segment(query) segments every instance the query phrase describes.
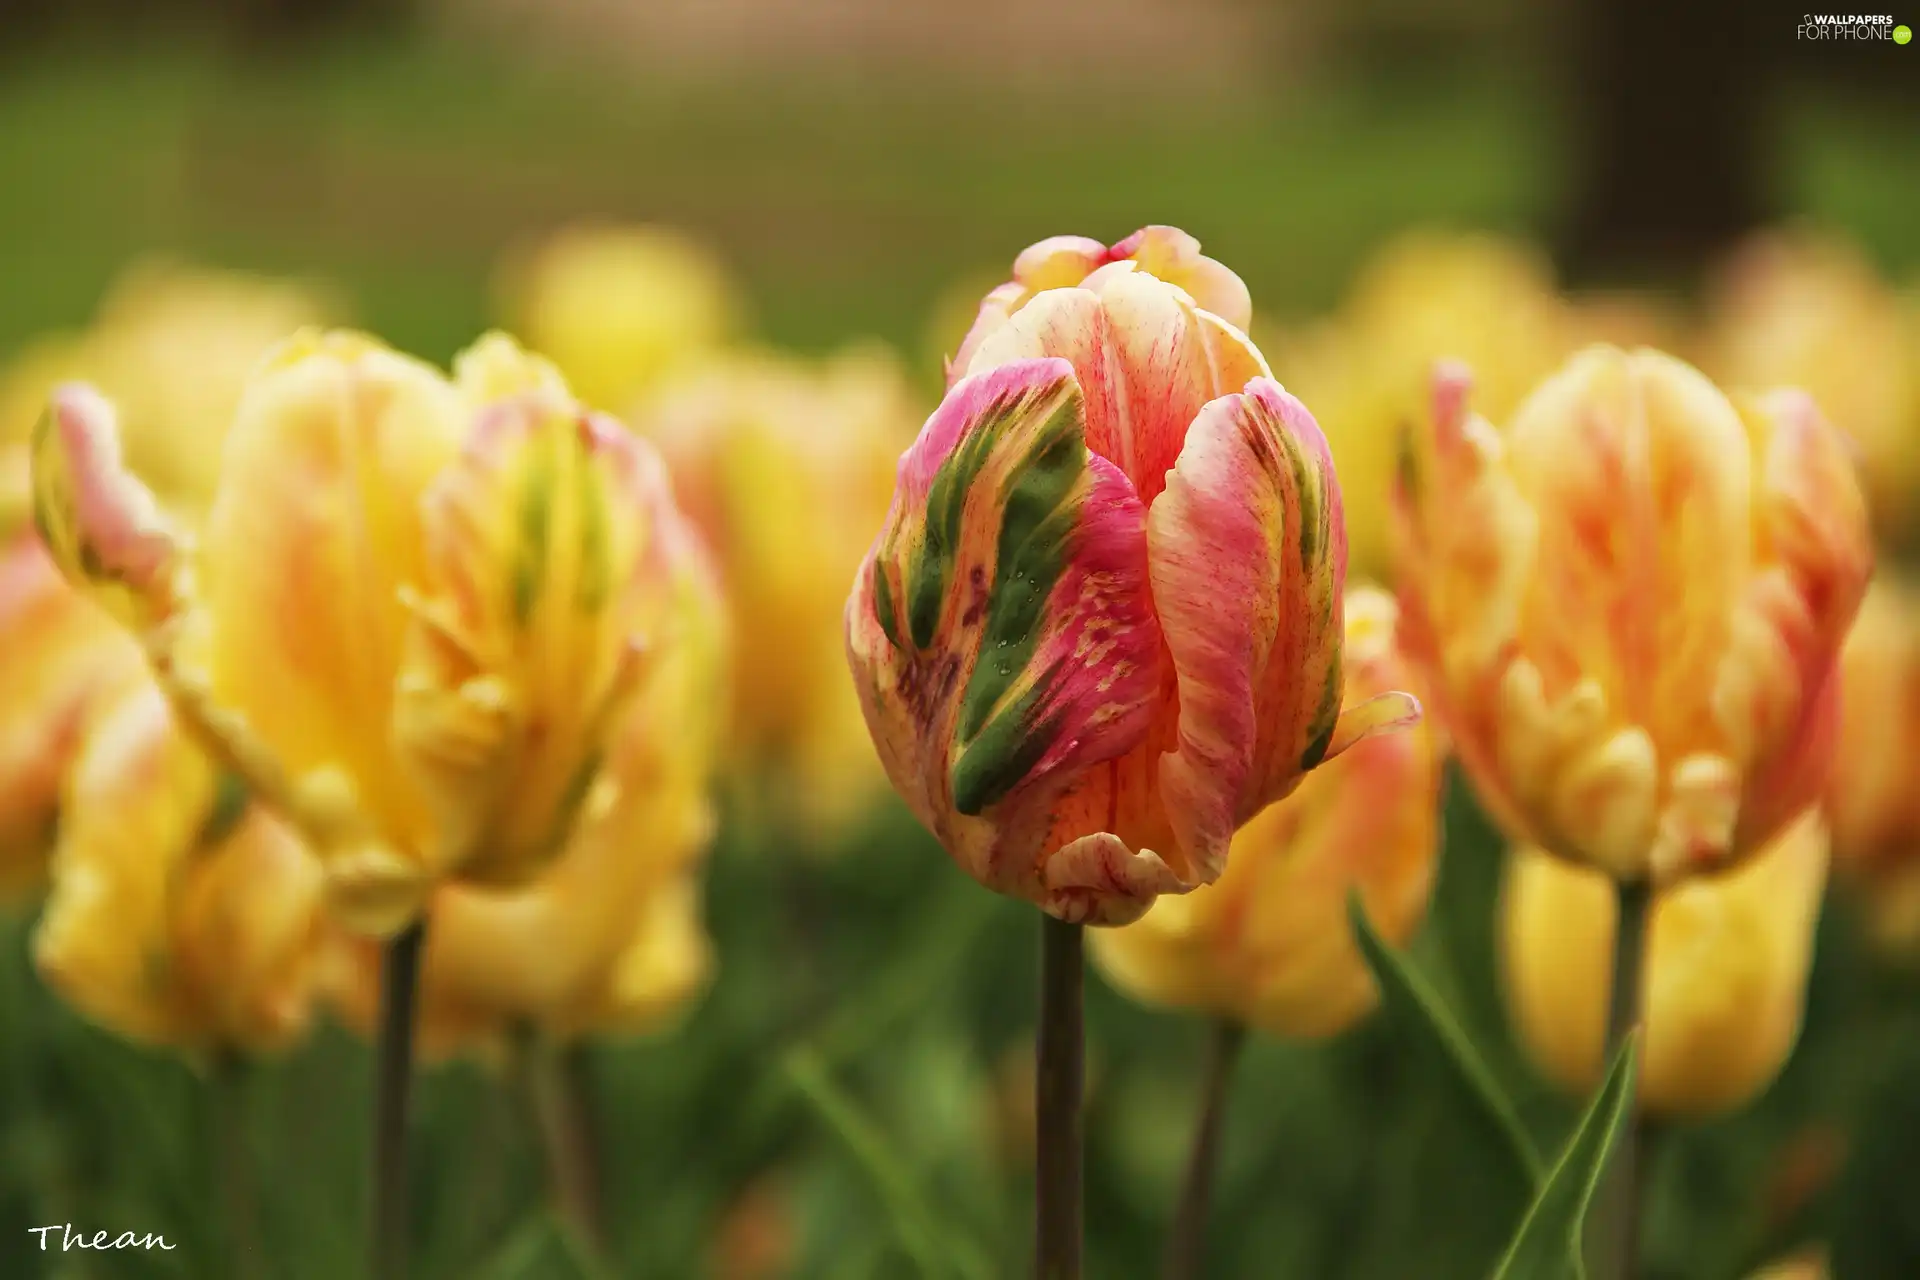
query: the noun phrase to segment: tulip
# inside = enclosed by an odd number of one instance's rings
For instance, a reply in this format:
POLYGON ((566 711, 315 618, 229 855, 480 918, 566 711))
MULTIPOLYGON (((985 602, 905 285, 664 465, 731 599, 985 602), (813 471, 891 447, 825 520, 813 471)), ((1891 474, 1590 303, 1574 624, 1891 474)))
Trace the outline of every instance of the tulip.
POLYGON ((139 647, 93 605, 65 583, 32 531, 21 531, 0 546, 0 724, 0 897, 12 898, 38 888, 44 876, 46 859, 53 847, 61 805, 61 785, 81 744, 83 723, 101 691, 144 669, 139 647))
POLYGON ((1624 885, 1667 882, 1739 863, 1817 799, 1827 779, 1838 709, 1837 657, 1872 568, 1865 512, 1843 441, 1802 392, 1778 391, 1736 407, 1693 368, 1658 352, 1591 348, 1534 391, 1502 432, 1467 410, 1468 375, 1453 366, 1438 374, 1433 419, 1414 438, 1403 465, 1396 516, 1405 645, 1480 798, 1512 838, 1607 872, 1624 885))
POLYGON ((1916 789, 1916 761, 1920 761, 1920 587, 1884 571, 1870 590, 1842 654, 1842 710, 1839 742, 1826 800, 1837 877, 1856 888, 1874 939, 1892 954, 1910 957, 1920 953, 1920 789, 1916 789))
POLYGON ((1180 231, 1151 227, 1109 249, 1076 237, 1044 241, 1019 256, 1013 281, 990 294, 951 369, 952 388, 901 461, 892 507, 858 575, 846 611, 848 654, 868 726, 893 785, 964 870, 991 888, 1033 901, 1061 920, 1115 925, 1137 918, 1156 897, 1217 879, 1234 830, 1315 767, 1371 733, 1411 722, 1419 705, 1399 692, 1342 711, 1341 596, 1345 559, 1339 492, 1324 440, 1307 409, 1268 377, 1264 359, 1235 323, 1247 314, 1245 287, 1180 231))
POLYGON ((501 301, 513 327, 535 348, 552 358, 584 402, 623 412, 673 369, 724 344, 736 329, 740 301, 724 267, 704 244, 677 230, 655 226, 580 225, 564 229, 505 263, 498 282, 501 301))
MULTIPOLYGON (((1195 1009, 1284 1036, 1315 1037, 1337 1034, 1371 1009, 1378 995, 1350 932, 1346 902, 1357 891, 1378 931, 1395 943, 1407 942, 1424 916, 1437 853, 1441 750, 1435 731, 1424 723, 1411 732, 1368 741, 1311 773, 1292 795, 1261 812, 1237 833, 1221 880, 1183 897, 1162 897, 1138 922, 1092 936, 1093 958, 1120 990, 1150 1003, 1195 1009)), ((1396 610, 1391 598, 1374 588, 1350 590, 1346 599, 1345 697, 1357 702, 1409 682, 1394 640, 1396 610)))
MULTIPOLYGON (((1658 893, 1654 899, 1644 989, 1646 1032, 1639 1095, 1648 1111, 1667 1116, 1698 1117, 1738 1110, 1766 1088, 1782 1067, 1798 1039, 1828 857, 1827 833, 1816 814, 1806 814, 1746 863, 1719 876, 1690 878, 1658 893)), ((1615 925, 1614 900, 1606 874, 1523 847, 1510 858, 1502 905, 1502 966, 1508 1000, 1521 1039, 1550 1078, 1570 1090, 1591 1090, 1604 1074, 1603 1041, 1615 925)))
POLYGON ((1828 1280, 1830 1273, 1823 1251, 1814 1250, 1776 1262, 1755 1273, 1749 1280, 1828 1280))
POLYGON ((290 829, 266 811, 179 728, 159 686, 137 673, 95 708, 66 784, 66 805, 52 864, 52 888, 34 939, 34 962, 50 985, 89 1018, 128 1038, 203 1054, 263 1052, 288 1046, 309 1024, 320 939, 321 873, 290 829))
POLYGON ((1441 358, 1462 360, 1477 371, 1485 411, 1501 418, 1572 349, 1573 310, 1558 295, 1550 262, 1534 247, 1490 236, 1421 231, 1397 237, 1364 264, 1338 311, 1325 321, 1280 341, 1275 360, 1297 394, 1311 405, 1325 430, 1340 477, 1353 572, 1384 582, 1388 572, 1390 504, 1401 436, 1421 412, 1434 362, 1441 358))
POLYGON ((816 840, 829 839, 869 808, 886 783, 845 668, 838 627, 848 584, 890 502, 894 464, 917 425, 904 372, 886 350, 851 349, 818 366, 765 353, 710 360, 662 388, 634 418, 642 432, 659 445, 676 482, 677 495, 716 552, 739 633, 733 672, 735 721, 729 754, 755 794, 773 793, 772 811, 816 840))
MULTIPOLYGON (((698 864, 715 827, 707 785, 719 754, 726 658, 719 598, 704 560, 690 558, 673 566, 674 583, 659 618, 673 645, 644 674, 631 704, 611 731, 607 761, 570 838, 552 864, 524 886, 506 889, 453 882, 438 886, 430 900, 419 1010, 421 1047, 436 1056, 462 1051, 497 1052, 522 1031, 534 1031, 550 1042, 652 1029, 678 1010, 703 984, 712 962, 700 915, 698 864)), ((335 952, 328 993, 353 1026, 371 1029, 377 985, 377 957, 364 940, 347 936, 335 952)))
POLYGON ((36 510, 50 549, 70 578, 101 595, 138 632, 181 710, 251 785, 295 820, 327 867, 330 893, 349 927, 387 937, 415 919, 435 883, 452 876, 488 884, 520 884, 554 859, 601 770, 607 729, 659 649, 677 640, 659 626, 676 566, 693 552, 692 535, 675 512, 657 456, 615 422, 581 408, 552 368, 495 334, 460 357, 456 381, 357 334, 302 334, 265 361, 243 399, 203 541, 191 549, 118 457, 111 405, 82 387, 60 391, 35 440, 36 510))
POLYGON ((1727 385, 1749 387, 1789 384, 1806 388, 1829 419, 1855 442, 1875 524, 1884 537, 1901 540, 1920 532, 1912 517, 1920 490, 1920 304, 1893 291, 1855 244, 1808 231, 1766 233, 1746 242, 1721 269, 1710 294, 1703 357, 1710 372, 1727 385))
POLYGON ((324 294, 299 283, 152 259, 136 262, 115 280, 90 326, 78 333, 44 338, 19 355, 0 379, 0 537, 23 524, 28 504, 27 440, 52 388, 66 381, 85 380, 97 385, 119 408, 129 463, 177 511, 198 512, 211 497, 220 462, 222 440, 252 367, 273 345, 334 309, 324 294))

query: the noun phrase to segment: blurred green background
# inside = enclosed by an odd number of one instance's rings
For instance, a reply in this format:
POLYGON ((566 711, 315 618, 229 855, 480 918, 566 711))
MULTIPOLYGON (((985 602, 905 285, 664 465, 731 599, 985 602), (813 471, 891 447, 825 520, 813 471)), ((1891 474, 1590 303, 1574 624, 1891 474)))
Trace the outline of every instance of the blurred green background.
MULTIPOLYGON (((1554 236, 1571 211, 1581 150, 1553 26, 1516 6, 1366 6, 1354 12, 1196 0, 1191 5, 1082 6, 1022 36, 1004 6, 941 6, 924 30, 885 5, 824 7, 854 30, 865 12, 896 15, 850 48, 830 27, 784 49, 780 32, 804 6, 716 5, 717 34, 597 36, 620 6, 580 6, 582 31, 531 6, 462 6, 282 28, 272 12, 205 10, 0 7, 0 353, 49 328, 80 324, 128 257, 149 250, 335 282, 357 322, 439 361, 493 320, 490 265, 523 239, 578 215, 676 222, 706 235, 741 273, 762 336, 807 350, 872 333, 901 345, 933 380, 928 316, 956 281, 996 280, 1019 247, 1055 231, 1115 238, 1150 220, 1184 225, 1246 278, 1263 313, 1305 317, 1327 308, 1362 257, 1395 229, 1432 222, 1554 236), (948 49, 940 34, 999 22, 1010 33, 948 49)), ((921 1275, 929 1255, 953 1277, 1014 1277, 1024 1271, 1031 1211, 1018 1139, 1038 940, 1032 911, 968 883, 903 812, 888 811, 836 857, 816 857, 740 820, 727 824, 710 867, 718 982, 680 1030, 591 1052, 620 1275, 875 1278, 921 1275), (789 1260, 773 1273, 729 1268, 757 1242, 789 1260)), ((1831 1238, 1842 1277, 1920 1276, 1920 987, 1869 960, 1838 903, 1823 925, 1803 1043, 1778 1084, 1744 1116, 1653 1138, 1649 1277, 1734 1280, 1802 1238, 1831 1238)), ((82 1025, 32 978, 23 919, 6 929, 0 1045, 0 1275, 225 1278, 229 1221, 212 1189, 217 1115, 189 1067, 82 1025), (38 1251, 26 1228, 68 1220, 164 1233, 176 1251, 87 1256, 38 1251)), ((1255 1041, 1239 1075, 1217 1195, 1214 1275, 1404 1279, 1449 1274, 1433 1250, 1475 1210, 1445 1100, 1387 1029, 1370 1022, 1326 1045, 1255 1041)), ((1090 993, 1089 1274, 1149 1275, 1193 1119, 1203 1025, 1127 1004, 1094 979, 1090 993)), ((1790 59, 1769 78, 1765 186, 1776 209, 1853 233, 1897 276, 1920 268, 1920 126, 1910 69, 1875 85, 1790 59)), ((480 1064, 430 1072, 421 1088, 416 1191, 422 1280, 584 1275, 539 1214, 540 1159, 522 1105, 480 1064)), ((360 1274, 367 1051, 332 1029, 248 1081, 244 1135, 261 1167, 262 1275, 336 1280, 360 1274)), ((1435 909, 1416 951, 1551 1149, 1573 1116, 1522 1064, 1500 1014, 1489 938, 1499 844, 1455 788, 1435 909)))

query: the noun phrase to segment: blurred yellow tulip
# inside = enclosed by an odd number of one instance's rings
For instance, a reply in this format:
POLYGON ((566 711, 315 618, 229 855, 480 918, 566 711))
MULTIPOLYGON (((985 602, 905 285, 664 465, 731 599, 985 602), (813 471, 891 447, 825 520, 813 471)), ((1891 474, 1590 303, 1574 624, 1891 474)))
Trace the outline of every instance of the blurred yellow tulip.
POLYGON ((556 363, 584 402, 623 413, 666 372, 729 341, 738 327, 740 300, 725 267, 705 245, 686 233, 664 226, 584 224, 562 229, 540 243, 508 257, 498 274, 497 291, 510 327, 556 363))
POLYGON ((59 820, 61 783, 81 744, 81 731, 88 709, 108 687, 145 668, 139 647, 96 606, 67 584, 33 532, 23 530, 0 544, 0 900, 28 892, 40 886, 59 820))
POLYGON ((666 616, 683 565, 703 552, 672 500, 658 455, 619 424, 578 404, 551 365, 492 334, 458 359, 455 380, 358 334, 305 332, 263 361, 242 399, 203 539, 190 547, 120 458, 112 405, 82 385, 60 390, 34 439, 35 512, 47 546, 70 579, 91 589, 136 630, 177 706, 254 789, 294 820, 327 867, 334 901, 352 928, 382 936, 406 926, 441 879, 521 884, 556 856, 602 769, 608 732, 644 673, 680 643, 666 616))
POLYGON ((1478 795, 1511 837, 1632 881, 1664 883, 1738 862, 1818 799, 1827 781, 1838 714, 1837 659, 1873 565, 1866 516, 1844 441, 1802 392, 1778 391, 1737 407, 1691 366, 1657 352, 1591 347, 1539 386, 1500 431, 1469 409, 1467 371, 1447 366, 1437 375, 1434 413, 1413 440, 1400 481, 1396 526, 1405 647, 1478 795))
POLYGON ((911 444, 922 415, 898 360, 883 347, 854 347, 818 364, 765 353, 742 353, 709 361, 666 384, 635 417, 641 431, 659 445, 675 480, 677 495, 718 555, 739 637, 734 672, 734 753, 756 792, 771 792, 780 821, 798 820, 812 841, 829 839, 884 794, 887 784, 846 671, 840 621, 848 587, 889 504, 899 455, 911 444))
MULTIPOLYGON (((518 1031, 535 1030, 552 1039, 646 1031, 666 1020, 703 986, 712 963, 702 919, 698 865, 715 828, 709 786, 719 755, 727 655, 719 593, 704 562, 679 564, 672 597, 659 618, 673 645, 649 668, 610 738, 608 759, 558 860, 523 887, 503 889, 457 883, 441 884, 430 899, 419 1020, 421 1051, 432 1055, 498 1049, 518 1031)), ((344 938, 330 967, 329 993, 350 1024, 367 1030, 373 1025, 379 988, 380 949, 362 938, 344 938)))
POLYGON ((52 866, 52 888, 34 939, 35 964, 49 984, 89 1018, 128 1038, 199 1052, 260 1052, 286 1046, 308 1026, 321 947, 322 872, 288 827, 269 814, 177 727, 163 691, 143 676, 127 682, 89 718, 82 747, 66 784, 66 803, 52 866))
POLYGON ((1500 420, 1571 350, 1573 316, 1557 292, 1551 266, 1543 253, 1529 245, 1489 235, 1417 231, 1390 241, 1362 267, 1337 313, 1319 324, 1293 335, 1282 334, 1271 347, 1276 375, 1310 407, 1327 435, 1341 483, 1353 575, 1384 582, 1388 571, 1388 509, 1403 434, 1425 414, 1434 361, 1457 358, 1476 370, 1484 412, 1500 420))
MULTIPOLYGON (((1640 1093, 1650 1113, 1703 1117, 1740 1108, 1767 1087, 1790 1055, 1799 1034, 1828 858, 1827 834, 1817 815, 1805 815, 1745 864, 1718 876, 1694 877, 1658 893, 1653 905, 1644 984, 1646 1038, 1640 1093)), ((1587 1093, 1600 1081, 1612 966, 1617 897, 1605 874, 1523 847, 1510 855, 1501 911, 1501 958, 1508 1003, 1521 1040, 1547 1075, 1573 1093, 1587 1093)))
POLYGON ((1870 591, 1842 655, 1842 704, 1840 740, 1825 804, 1832 829, 1836 877, 1861 891, 1858 896, 1876 940, 1896 954, 1920 959, 1920 586, 1883 569, 1870 591))
POLYGON ((1914 513, 1920 510, 1920 299, 1900 296, 1878 273, 1859 247, 1843 239, 1803 229, 1758 235, 1727 261, 1711 294, 1702 358, 1706 368, 1724 385, 1753 388, 1792 384, 1808 390, 1828 418, 1855 441, 1876 527, 1888 538, 1903 539, 1920 532, 1914 513))
MULTIPOLYGON (((1293 794, 1265 809, 1237 832, 1221 879, 1182 896, 1162 895, 1137 923, 1091 933, 1093 959, 1116 987, 1142 1000, 1223 1015, 1282 1036, 1311 1037, 1335 1034, 1371 1010, 1378 995, 1351 934, 1346 903, 1357 890, 1376 929, 1398 945, 1408 941, 1424 917, 1438 849, 1441 750, 1434 727, 1424 722, 1403 733, 1370 739, 1308 775, 1293 794)), ((1409 684, 1395 645, 1395 607, 1389 595, 1363 587, 1346 596, 1345 698, 1351 703, 1409 684)))
POLYGON ((1828 1280, 1830 1273, 1824 1250, 1816 1249, 1800 1253, 1772 1264, 1755 1273, 1750 1280, 1828 1280))
POLYGON ((337 303, 309 284, 150 258, 133 263, 112 285, 90 326, 76 333, 45 338, 19 353, 0 377, 0 538, 24 522, 28 499, 27 440, 55 385, 80 379, 98 386, 119 408, 128 461, 172 509, 193 514, 211 498, 220 465, 222 443, 251 369, 270 348, 304 326, 315 324, 338 311, 337 303))

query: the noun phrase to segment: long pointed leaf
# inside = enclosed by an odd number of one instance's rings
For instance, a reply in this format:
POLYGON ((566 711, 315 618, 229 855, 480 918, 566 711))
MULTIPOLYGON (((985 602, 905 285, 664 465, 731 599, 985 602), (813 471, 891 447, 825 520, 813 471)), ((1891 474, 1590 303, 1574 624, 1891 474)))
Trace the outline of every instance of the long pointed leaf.
POLYGON ((1584 1280, 1582 1229, 1592 1200, 1630 1113, 1637 1060, 1637 1032, 1623 1046, 1604 1081, 1519 1228, 1517 1234, 1494 1275, 1494 1280, 1584 1280))

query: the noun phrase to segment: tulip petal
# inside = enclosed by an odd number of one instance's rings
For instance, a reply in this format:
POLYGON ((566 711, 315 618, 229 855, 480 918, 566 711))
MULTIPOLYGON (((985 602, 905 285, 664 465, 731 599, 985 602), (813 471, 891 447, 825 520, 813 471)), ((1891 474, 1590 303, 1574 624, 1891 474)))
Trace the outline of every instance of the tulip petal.
POLYGON ((1114 258, 1129 258, 1147 272, 1185 290, 1200 308, 1213 313, 1237 328, 1245 329, 1251 321, 1252 309, 1250 293, 1238 275, 1222 263, 1203 255, 1197 238, 1172 226, 1149 225, 1114 245, 1111 251, 1114 258))
POLYGON ((662 465, 650 448, 613 420, 585 412, 543 386, 532 388, 485 410, 459 460, 429 491, 423 504, 426 559, 424 585, 406 596, 414 613, 397 686, 395 738, 435 804, 446 857, 458 861, 467 877, 515 877, 559 847, 599 768, 602 730, 637 684, 648 602, 635 599, 669 499, 662 465))
POLYGON ((1344 547, 1339 492, 1324 438, 1307 409, 1270 379, 1255 379, 1244 393, 1213 400, 1196 419, 1162 497, 1150 512, 1148 534, 1154 600, 1180 686, 1179 746, 1161 760, 1161 787, 1184 852, 1203 881, 1217 877, 1237 825, 1291 789, 1300 775, 1357 737, 1417 714, 1417 704, 1399 698, 1355 715, 1345 735, 1340 733, 1344 547))
POLYGON ((32 452, 35 522, 50 553, 71 582, 90 592, 123 621, 140 629, 172 614, 178 606, 182 562, 178 534, 162 514, 152 492, 125 468, 115 409, 94 388, 75 383, 57 388, 34 433, 32 452))
POLYGON ((902 460, 895 501, 882 534, 860 571, 848 609, 848 649, 870 729, 896 787, 961 863, 990 886, 1043 902, 1048 806, 1079 770, 1124 755, 1146 731, 1161 687, 1160 638, 1147 596, 1145 510, 1123 473, 1087 449, 1080 391, 1064 359, 1020 360, 958 383, 902 460))

